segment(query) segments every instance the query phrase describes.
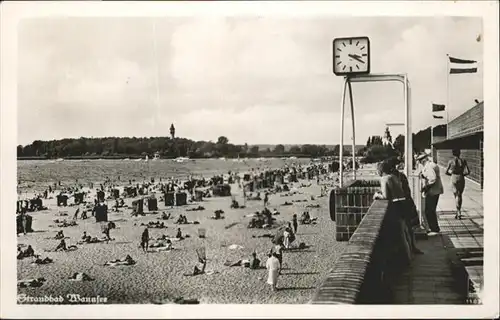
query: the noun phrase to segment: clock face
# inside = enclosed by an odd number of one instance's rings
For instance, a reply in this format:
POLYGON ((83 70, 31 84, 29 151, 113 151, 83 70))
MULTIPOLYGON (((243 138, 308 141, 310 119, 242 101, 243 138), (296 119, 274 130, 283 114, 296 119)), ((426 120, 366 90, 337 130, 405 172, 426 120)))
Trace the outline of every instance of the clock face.
POLYGON ((352 38, 339 38, 334 40, 333 45, 333 70, 336 75, 343 75, 366 74, 370 73, 370 45, 368 37, 354 37, 352 38))

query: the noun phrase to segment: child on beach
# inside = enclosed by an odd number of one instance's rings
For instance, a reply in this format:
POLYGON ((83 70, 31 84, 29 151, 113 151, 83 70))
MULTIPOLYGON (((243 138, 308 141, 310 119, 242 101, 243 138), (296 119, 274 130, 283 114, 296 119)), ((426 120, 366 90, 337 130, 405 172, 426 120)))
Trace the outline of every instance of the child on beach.
POLYGON ((176 238, 179 239, 183 239, 182 233, 180 228, 178 228, 177 231, 176 238))
POLYGON ((280 241, 280 243, 276 244, 272 250, 271 250, 270 254, 274 254, 278 260, 279 262, 279 268, 278 273, 281 274, 282 265, 283 259, 283 245, 280 241))
POLYGON ((106 241, 107 241, 111 240, 110 233, 110 226, 108 225, 103 229, 103 233, 105 236, 106 241))
POLYGON ((74 214, 73 219, 73 220, 77 220, 79 212, 80 212, 80 207, 78 206, 74 214))
POLYGON ((252 253, 252 259, 251 257, 249 268, 252 269, 258 269, 260 266, 260 261, 257 257, 256 251, 252 253))
POLYGON ((290 233, 290 229, 288 228, 286 228, 283 234, 283 244, 286 250, 290 248, 290 238, 291 234, 290 233))

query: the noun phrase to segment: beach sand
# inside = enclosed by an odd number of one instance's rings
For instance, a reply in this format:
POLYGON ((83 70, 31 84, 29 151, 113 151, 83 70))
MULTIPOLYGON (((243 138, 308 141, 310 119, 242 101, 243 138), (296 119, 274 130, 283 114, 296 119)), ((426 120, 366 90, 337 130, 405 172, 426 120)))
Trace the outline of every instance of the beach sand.
MULTIPOLYGON (((107 243, 78 245, 78 250, 66 252, 43 252, 57 246, 59 240, 52 239, 58 230, 64 230, 67 244, 72 245, 81 238, 83 231, 92 236, 102 237, 101 227, 89 213, 89 219, 77 221, 78 225, 64 228, 50 227, 55 219, 72 219, 76 207, 56 207, 56 199, 44 200, 44 204, 49 210, 29 213, 33 218, 33 233, 18 236, 18 244, 32 245, 36 254, 54 259, 53 263, 45 265, 32 265, 30 257, 18 261, 18 279, 44 277, 47 281, 39 288, 20 288, 18 292, 37 297, 48 295, 65 297, 68 293, 89 297, 107 297, 107 303, 117 304, 172 303, 176 298, 197 299, 202 303, 307 303, 320 281, 326 276, 337 257, 342 253, 346 246, 345 242, 336 242, 334 236, 334 222, 329 219, 327 196, 319 198, 321 187, 314 182, 300 181, 295 186, 311 182, 311 186, 297 189, 301 194, 283 197, 279 193, 270 195, 270 210, 276 208, 281 214, 274 216, 279 224, 291 221, 293 213, 299 215, 306 210, 319 219, 316 225, 299 225, 296 241, 312 246, 303 250, 291 252, 285 251, 283 260, 284 270, 278 281, 279 291, 275 292, 266 284, 267 269, 253 270, 248 268, 223 266, 226 260, 249 259, 252 252, 256 252, 263 266, 272 245, 271 239, 251 237, 268 233, 274 235, 276 229, 247 229, 250 218, 244 216, 263 209, 263 201, 247 201, 245 209, 230 209, 231 197, 215 197, 180 207, 167 208, 159 201, 159 212, 171 212, 174 218, 169 220, 157 220, 162 214, 150 214, 132 218, 130 208, 121 208, 119 213, 109 211, 108 219, 116 223, 117 228, 111 230, 111 237, 116 240, 107 243), (174 237, 178 227, 191 237, 173 244, 175 250, 145 254, 140 247, 140 237, 144 228, 139 225, 150 221, 164 221, 166 229, 149 229, 150 237, 155 239, 163 234, 174 237), (182 273, 191 272, 197 261, 196 248, 205 247, 208 260, 206 270, 216 273, 187 277, 182 273), (107 267, 102 265, 107 261, 125 257, 128 253, 137 263, 131 266, 107 267), (95 281, 77 282, 67 280, 74 272, 84 272, 92 277, 95 281), (189 221, 200 221, 199 225, 177 225, 173 223, 180 214, 185 214, 189 221), (216 209, 223 209, 225 219, 219 220, 210 219, 216 209), (288 206, 280 206, 283 202, 304 199, 309 200, 288 206), (193 208, 199 205, 206 207, 204 211, 187 212, 186 208, 193 208), (206 228, 206 239, 198 238, 198 228, 206 228), (240 249, 229 250, 231 244, 244 246, 240 249), (312 204, 320 204, 320 209, 303 207, 312 204), (66 211, 69 216, 61 217, 56 215, 60 211, 66 211), (312 194, 317 200, 311 201, 312 194)), ((243 201, 239 188, 232 184, 232 192, 241 205, 243 201)), ((124 202, 130 206, 133 199, 127 198, 124 202)), ((108 207, 112 206, 115 201, 108 201, 108 207)))

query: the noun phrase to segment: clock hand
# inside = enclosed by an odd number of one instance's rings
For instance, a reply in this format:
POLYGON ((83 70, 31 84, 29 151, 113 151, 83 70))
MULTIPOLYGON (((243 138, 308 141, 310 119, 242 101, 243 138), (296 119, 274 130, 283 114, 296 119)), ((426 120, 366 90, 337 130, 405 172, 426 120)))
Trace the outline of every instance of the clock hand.
POLYGON ((361 58, 360 56, 353 54, 348 54, 348 56, 364 64, 365 63, 361 58))

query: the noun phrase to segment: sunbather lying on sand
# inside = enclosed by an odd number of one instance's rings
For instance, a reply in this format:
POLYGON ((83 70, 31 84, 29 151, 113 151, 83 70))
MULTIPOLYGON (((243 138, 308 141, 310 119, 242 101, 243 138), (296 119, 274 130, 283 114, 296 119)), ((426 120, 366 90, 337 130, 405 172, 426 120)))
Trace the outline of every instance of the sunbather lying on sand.
POLYGON ((39 255, 36 255, 34 258, 32 263, 35 264, 43 265, 44 264, 48 264, 53 262, 53 259, 46 257, 42 259, 39 255))
POLYGON ((26 248, 23 252, 19 246, 18 248, 17 255, 17 259, 22 259, 27 257, 31 257, 35 255, 33 248, 32 249, 31 245, 28 245, 27 250, 26 248))
POLYGON ((159 240, 154 242, 149 245, 150 248, 154 248, 165 247, 171 249, 172 247, 172 242, 171 240, 167 238, 166 240, 159 240))
MULTIPOLYGON (((166 235, 163 235, 159 237, 155 240, 163 241, 161 240, 168 240, 172 242, 176 242, 181 240, 183 239, 172 237, 170 237, 166 235)), ((189 235, 186 235, 186 237, 189 237, 189 235)))
POLYGON ((221 215, 225 212, 223 210, 217 209, 219 210, 215 210, 214 213, 215 215, 210 218, 212 219, 216 219, 216 220, 220 219, 224 219, 225 218, 221 215))
POLYGON ((92 237, 85 232, 84 233, 82 237, 82 240, 77 242, 77 244, 87 244, 108 242, 114 239, 111 239, 106 236, 103 238, 92 237))
POLYGON ((199 207, 191 208, 186 209, 186 211, 202 211, 206 209, 202 206, 197 206, 199 207))
POLYGON ((93 281, 94 279, 90 277, 90 276, 85 273, 79 272, 77 272, 72 275, 72 276, 68 278, 71 281, 93 281))
POLYGON ((53 221, 56 223, 56 226, 61 228, 62 227, 77 226, 77 225, 76 221, 72 220, 71 221, 61 220, 56 219, 56 220, 53 221))
POLYGON ((163 251, 169 251, 174 249, 172 245, 172 241, 170 239, 166 239, 166 241, 158 241, 154 242, 148 246, 152 249, 152 251, 158 252, 163 251))
POLYGON ((165 226, 164 222, 155 221, 151 221, 146 224, 142 223, 141 222, 141 226, 147 226, 149 228, 167 228, 167 226, 165 226))
POLYGON ((274 238, 274 235, 270 234, 264 234, 260 235, 252 235, 252 238, 274 238))
POLYGON ((281 205, 284 206, 288 206, 293 205, 293 204, 287 201, 286 201, 281 205))
POLYGON ((306 208, 320 208, 320 205, 318 204, 313 204, 315 205, 311 204, 310 205, 306 205, 306 208))
POLYGON ((40 287, 46 280, 45 278, 41 277, 40 278, 30 279, 19 280, 18 283, 18 287, 22 288, 31 287, 40 287))
POLYGON ((188 222, 187 217, 181 214, 175 223, 178 224, 188 224, 188 222))
POLYGON ((129 265, 133 265, 137 262, 129 255, 122 259, 116 259, 105 263, 104 266, 112 266, 129 265))
POLYGON ((168 213, 168 216, 166 212, 162 212, 161 218, 157 218, 163 220, 169 220, 171 216, 171 213, 168 213))
POLYGON ((237 266, 241 266, 246 267, 252 269, 259 269, 260 267, 260 262, 261 262, 257 257, 255 252, 253 252, 252 255, 251 259, 240 259, 232 261, 231 260, 227 260, 224 264, 226 266, 232 267, 237 266))
POLYGON ((299 242, 292 242, 288 248, 285 248, 285 250, 290 251, 294 251, 306 249, 310 247, 303 242, 297 243, 299 242))
POLYGON ((66 240, 62 239, 58 246, 54 249, 54 252, 61 251, 72 251, 77 249, 77 247, 78 246, 74 245, 67 246, 65 241, 66 240))

